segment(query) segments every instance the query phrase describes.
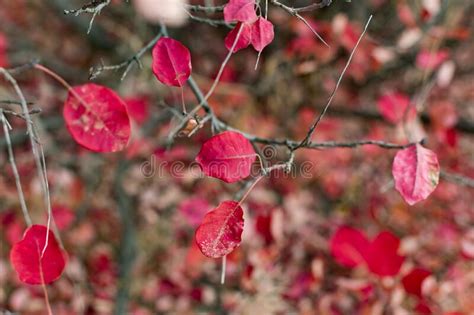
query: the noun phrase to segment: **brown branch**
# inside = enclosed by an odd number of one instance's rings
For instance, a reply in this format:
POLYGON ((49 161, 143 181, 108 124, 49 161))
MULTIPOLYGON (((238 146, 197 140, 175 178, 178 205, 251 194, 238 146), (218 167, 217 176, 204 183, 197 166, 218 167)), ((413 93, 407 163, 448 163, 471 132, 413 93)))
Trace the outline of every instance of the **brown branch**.
POLYGON ((102 9, 110 3, 110 0, 92 0, 92 1, 82 6, 81 8, 77 9, 64 10, 64 14, 68 15, 69 14, 73 14, 77 16, 80 14, 85 13, 93 13, 93 14, 102 9))
POLYGON ((8 121, 4 115, 4 110, 0 109, 0 119, 2 122, 3 128, 9 159, 12 169, 19 198, 22 212, 27 226, 31 226, 32 224, 31 218, 30 218, 26 202, 21 183, 20 175, 16 164, 11 140, 9 130, 11 127, 8 121))
POLYGON ((365 26, 363 31, 359 37, 349 57, 343 70, 340 75, 332 92, 325 106, 322 111, 316 119, 309 129, 307 134, 301 142, 294 150, 304 146, 309 142, 313 134, 319 123, 329 108, 336 93, 339 87, 345 73, 348 68, 357 49, 361 41, 367 30, 372 18, 372 14, 368 20, 365 26))
POLYGON ((92 0, 92 1, 82 6, 81 8, 77 9, 63 10, 64 14, 68 15, 69 14, 73 14, 77 16, 83 13, 91 13, 92 17, 89 23, 87 34, 89 34, 91 30, 95 17, 99 14, 100 14, 101 10, 110 4, 111 0, 92 0))
POLYGON ((281 8, 286 11, 291 15, 296 17, 304 23, 320 41, 328 47, 330 46, 324 41, 324 40, 311 25, 303 16, 299 13, 301 9, 304 9, 308 7, 298 8, 296 8, 290 7, 282 3, 277 0, 270 0, 272 4, 276 6, 281 8))
MULTIPOLYGON (((2 109, 4 114, 7 114, 16 117, 26 120, 27 120, 27 117, 22 113, 18 113, 14 111, 6 109, 2 109)), ((29 115, 33 115, 41 113, 42 110, 39 108, 33 108, 29 112, 28 111, 29 115)))
MULTIPOLYGON (((1 105, 2 104, 9 105, 21 105, 21 102, 16 100, 0 100, 1 105)), ((35 103, 31 102, 27 102, 27 105, 32 105, 35 103)))
POLYGON ((212 6, 194 5, 186 5, 186 7, 189 11, 196 12, 201 12, 212 13, 223 12, 225 5, 217 6, 212 6))
POLYGON ((291 7, 282 3, 277 0, 271 0, 272 4, 285 10, 292 15, 297 16, 295 15, 301 12, 307 12, 319 9, 321 9, 330 5, 331 5, 332 1, 333 0, 323 0, 320 2, 315 3, 302 7, 291 7))
POLYGON ((135 63, 137 63, 141 69, 142 67, 140 60, 141 57, 154 46, 157 41, 163 36, 161 30, 156 36, 141 49, 136 53, 132 56, 126 60, 118 64, 114 65, 102 65, 95 67, 91 67, 89 71, 89 80, 93 80, 97 78, 103 71, 118 70, 125 68, 124 73, 123 71, 121 78, 122 82, 126 76, 132 68, 135 63))
POLYGON ((314 3, 305 7, 293 8, 296 12, 306 12, 324 8, 332 4, 332 0, 322 0, 322 1, 318 3, 314 3))
POLYGON ((474 188, 474 178, 467 177, 459 174, 446 172, 447 171, 441 171, 440 174, 441 178, 445 179, 445 180, 459 185, 466 186, 472 188, 474 188))
MULTIPOLYGON (((352 109, 337 107, 332 107, 331 110, 326 114, 341 117, 358 118, 366 120, 386 121, 381 114, 380 115, 377 111, 371 110, 352 109)), ((468 120, 462 117, 460 117, 457 123, 454 127, 457 131, 468 133, 474 133, 474 122, 468 120)), ((431 124, 431 119, 427 113, 421 113, 420 118, 423 123, 428 125, 431 124)))
POLYGON ((188 14, 189 18, 197 22, 204 23, 214 27, 221 26, 221 25, 225 26, 229 28, 233 28, 233 25, 226 22, 225 20, 221 19, 214 19, 206 18, 195 16, 191 14, 188 14))

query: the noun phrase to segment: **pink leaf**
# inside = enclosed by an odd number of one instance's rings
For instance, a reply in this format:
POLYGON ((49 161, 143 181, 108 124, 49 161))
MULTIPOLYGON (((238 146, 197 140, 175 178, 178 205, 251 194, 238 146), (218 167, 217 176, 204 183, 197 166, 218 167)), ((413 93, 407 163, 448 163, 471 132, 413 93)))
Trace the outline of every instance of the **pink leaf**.
POLYGON ((402 282, 403 285, 407 293, 409 293, 419 297, 420 299, 422 296, 422 284, 425 279, 432 274, 431 273, 431 272, 425 269, 421 268, 414 268, 408 274, 403 277, 402 282))
POLYGON ((364 234, 358 230, 348 227, 340 227, 332 237, 330 241, 330 252, 337 262, 344 266, 352 268, 364 263, 364 256, 371 244, 364 234))
POLYGON ((256 153, 251 143, 240 133, 232 131, 226 131, 214 136, 205 142, 196 158, 197 161, 206 175, 220 179, 228 183, 232 183, 248 177, 251 171, 251 167, 256 158, 256 153))
POLYGON ((410 206, 427 198, 434 190, 438 184, 440 168, 436 154, 432 151, 417 144, 406 149, 398 151, 393 162, 392 171, 395 182, 395 187, 410 206))
POLYGON ((191 61, 191 56, 188 48, 181 44, 180 42, 168 37, 162 37, 156 44, 153 49, 152 54, 153 58, 152 67, 153 72, 159 81, 168 86, 178 86, 180 87, 184 85, 190 76, 192 68, 191 61))
POLYGON ((418 68, 425 70, 431 70, 436 68, 442 64, 449 56, 449 53, 445 50, 437 51, 437 52, 425 50, 423 50, 418 53, 416 60, 416 64, 418 68))
POLYGON ((60 231, 67 229, 73 222, 75 219, 75 215, 73 211, 68 207, 61 205, 56 204, 52 207, 52 211, 55 222, 55 223, 60 231))
POLYGON ((255 10, 255 0, 230 0, 227 4, 224 9, 224 18, 227 23, 236 22, 253 23, 257 18, 255 10))
MULTIPOLYGON (((404 94, 397 92, 393 92, 382 95, 377 102, 378 109, 382 116, 388 121, 394 124, 398 124, 403 120, 405 113, 410 105, 410 100, 408 96, 404 94)), ((414 118, 416 114, 415 108, 412 105, 406 114, 406 118, 410 119, 414 118)))
POLYGON ((199 248, 204 255, 211 258, 219 258, 224 256, 233 251, 233 249, 240 245, 244 224, 243 215, 243 211, 238 202, 234 201, 224 201, 216 208, 207 213, 203 221, 196 231, 196 242, 199 248))
POLYGON ((235 40, 240 29, 240 27, 243 27, 236 45, 234 49, 234 53, 249 46, 251 41, 252 31, 252 27, 250 24, 242 23, 239 22, 227 35, 225 39, 225 44, 226 48, 230 51, 230 50, 234 44, 235 40))
POLYGON ((251 41, 254 49, 260 52, 268 45, 273 41, 274 37, 274 33, 273 24, 269 21, 262 17, 260 17, 252 26, 252 32, 251 41))
POLYGON ((67 128, 76 142, 88 149, 98 152, 114 152, 122 150, 126 147, 130 137, 130 120, 124 103, 118 95, 112 90, 106 87, 90 83, 73 87, 69 93, 64 105, 63 114, 67 128))
POLYGON ((397 275, 405 258, 397 254, 400 242, 400 241, 396 236, 389 232, 385 231, 380 233, 372 242, 366 256, 366 260, 370 271, 379 276, 393 276, 397 275))
POLYGON ((53 233, 44 226, 40 225, 33 225, 27 229, 22 240, 15 244, 12 248, 10 254, 10 260, 21 281, 28 284, 48 284, 58 279, 61 275, 65 267, 66 261, 66 254, 59 246, 53 233), (46 233, 49 233, 48 244, 43 256, 41 255, 46 239, 46 233))

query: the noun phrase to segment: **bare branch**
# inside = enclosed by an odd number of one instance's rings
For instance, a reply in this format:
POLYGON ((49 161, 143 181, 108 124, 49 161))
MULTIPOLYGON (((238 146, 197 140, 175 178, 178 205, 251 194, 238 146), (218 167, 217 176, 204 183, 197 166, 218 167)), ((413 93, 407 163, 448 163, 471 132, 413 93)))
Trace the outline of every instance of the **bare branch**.
POLYGON ((329 45, 317 32, 304 17, 300 15, 300 12, 304 12, 311 11, 317 9, 323 8, 330 5, 332 2, 332 0, 324 0, 318 3, 316 3, 303 7, 297 8, 291 7, 282 3, 277 0, 270 0, 272 4, 276 6, 281 8, 286 11, 291 15, 295 16, 305 24, 315 35, 318 39, 328 47, 329 45))
MULTIPOLYGON (((20 101, 12 100, 0 100, 0 103, 8 105, 21 105, 21 102, 20 101)), ((32 105, 35 103, 31 102, 27 102, 27 105, 32 105)))
POLYGON ((304 7, 294 8, 292 9, 295 10, 297 12, 306 12, 324 8, 332 4, 332 0, 322 0, 322 1, 318 3, 314 3, 304 7))
MULTIPOLYGON (((15 112, 16 111, 6 110, 8 109, 3 109, 3 113, 26 120, 27 119, 24 114, 15 112)), ((41 113, 41 109, 39 108, 33 108, 35 109, 31 109, 29 112, 30 115, 33 115, 41 113)))
POLYGON ((97 78, 103 71, 108 71, 112 70, 116 71, 125 68, 125 69, 121 77, 122 82, 126 76, 132 68, 135 63, 139 65, 140 69, 142 67, 140 59, 145 53, 151 49, 162 36, 162 32, 160 32, 139 51, 135 54, 123 62, 115 65, 102 65, 95 67, 91 67, 89 71, 90 72, 89 76, 89 80, 93 80, 97 78))
MULTIPOLYGON (((7 70, 0 67, 0 72, 5 78, 11 84, 20 100, 22 105, 23 115, 25 118, 28 134, 38 174, 43 190, 44 203, 48 214, 48 230, 50 227, 50 223, 52 216, 49 188, 47 178, 46 168, 43 150, 41 143, 40 143, 35 129, 30 116, 25 98, 17 82, 7 70)), ((48 232, 46 239, 42 254, 43 254, 47 246, 49 234, 48 232)), ((60 241, 59 235, 58 238, 60 241)))
POLYGON ((102 9, 110 3, 110 0, 92 0, 92 1, 82 6, 81 8, 77 9, 64 10, 64 14, 68 15, 69 14, 73 14, 77 16, 83 13, 91 13, 93 14, 102 9))
POLYGON ((87 32, 87 34, 89 34, 91 30, 93 22, 96 16, 100 14, 101 10, 110 4, 111 0, 92 0, 92 1, 84 5, 80 8, 78 9, 64 10, 64 14, 68 15, 69 14, 73 14, 77 16, 83 13, 89 13, 93 14, 92 18, 91 18, 87 32))
POLYGON ((2 121, 7 147, 7 151, 9 156, 9 160, 13 171, 13 175, 15 179, 16 186, 18 193, 21 207, 25 221, 28 226, 32 226, 32 222, 28 212, 28 210, 22 188, 20 177, 17 166, 15 160, 13 150, 9 133, 10 126, 4 114, 4 112, 0 107, 0 120, 2 121))
POLYGON ((212 13, 223 12, 225 5, 217 6, 212 6, 194 5, 186 5, 186 9, 193 12, 199 12, 212 13))
POLYGON ((198 22, 207 24, 211 26, 216 27, 222 25, 227 26, 225 27, 232 28, 233 26, 233 25, 226 22, 225 20, 221 19, 214 19, 206 18, 195 16, 191 14, 188 12, 189 17, 193 20, 198 22))
POLYGON ((312 125, 309 130, 306 136, 296 148, 294 148, 295 150, 306 145, 311 138, 316 128, 321 120, 324 116, 332 102, 333 99, 348 68, 357 49, 361 41, 367 30, 372 18, 372 14, 368 20, 361 35, 359 37, 349 57, 343 70, 340 75, 336 84, 323 110, 312 125))

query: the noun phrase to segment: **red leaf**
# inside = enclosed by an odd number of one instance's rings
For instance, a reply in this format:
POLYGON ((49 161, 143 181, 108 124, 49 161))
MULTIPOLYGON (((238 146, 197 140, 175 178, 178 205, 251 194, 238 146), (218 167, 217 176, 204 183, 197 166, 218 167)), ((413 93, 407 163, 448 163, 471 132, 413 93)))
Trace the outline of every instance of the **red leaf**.
POLYGON ((68 96, 64 105, 63 114, 67 128, 76 142, 88 149, 98 152, 114 152, 119 151, 125 148, 130 138, 130 120, 124 103, 118 95, 112 90, 106 87, 90 83, 73 87, 68 96))
POLYGON ((192 68, 191 61, 191 56, 188 48, 181 44, 180 42, 168 37, 162 37, 156 44, 153 49, 152 54, 153 58, 152 67, 153 72, 159 81, 168 86, 178 86, 180 87, 184 85, 190 76, 192 68))
POLYGON ((369 241, 365 235, 361 231, 348 227, 340 227, 330 240, 330 252, 337 262, 344 266, 352 268, 365 263, 371 272, 379 276, 388 276, 397 275, 404 260, 404 257, 397 254, 400 242, 398 238, 389 232, 381 232, 373 241, 369 241))
POLYGON ((8 42, 6 36, 2 33, 0 33, 0 67, 1 67, 5 68, 9 66, 8 58, 7 54, 8 42))
POLYGON ((274 37, 274 33, 273 24, 269 21, 262 17, 260 17, 252 26, 252 30, 251 41, 254 49, 260 52, 268 45, 273 41, 274 37))
POLYGON ((364 234, 358 230, 348 227, 340 227, 330 240, 330 252, 337 262, 344 266, 352 268, 357 266, 365 262, 364 257, 365 254, 368 250, 370 243, 364 234))
MULTIPOLYGON (((405 113, 407 109, 410 105, 410 100, 408 96, 404 94, 396 92, 393 92, 382 95, 377 102, 378 109, 382 116, 388 121, 394 124, 398 124, 403 120, 405 113)), ((415 117, 416 111, 412 105, 406 115, 407 119, 411 119, 415 117)))
POLYGON ((134 120, 138 125, 142 125, 149 117, 149 103, 147 98, 143 96, 138 96, 140 97, 135 97, 129 98, 124 100, 129 114, 132 120, 134 120))
POLYGON ((431 272, 425 269, 421 268, 414 268, 414 269, 409 272, 411 273, 409 273, 403 277, 402 282, 403 285, 407 293, 409 293, 419 297, 420 299, 422 296, 422 284, 425 279, 432 274, 431 273, 431 272))
POLYGON ((400 242, 400 241, 396 236, 389 232, 385 231, 380 233, 372 242, 366 256, 366 260, 370 271, 379 276, 394 276, 398 273, 405 258, 397 254, 400 242))
POLYGON ((237 35, 241 26, 243 28, 233 52, 235 53, 236 52, 249 46, 251 41, 252 31, 252 25, 244 23, 239 22, 227 35, 225 39, 225 44, 226 48, 230 51, 232 47, 233 46, 237 35))
POLYGON ((251 167, 256 158, 256 154, 252 145, 241 133, 230 131, 226 131, 214 136, 205 142, 196 158, 197 161, 206 175, 220 179, 228 183, 232 183, 248 177, 251 171, 251 167))
POLYGON ((434 190, 438 184, 440 168, 436 154, 432 151, 417 144, 406 149, 398 151, 393 162, 392 171, 395 182, 395 187, 410 206, 427 198, 434 190))
POLYGON ((10 260, 21 281, 28 284, 48 284, 58 279, 61 275, 65 267, 66 261, 66 254, 59 246, 54 235, 51 231, 47 231, 47 227, 40 225, 34 225, 27 229, 22 240, 14 245, 10 253, 10 260), (41 255, 46 239, 46 232, 50 233, 49 234, 47 247, 42 258, 41 255))
POLYGON ((207 213, 203 221, 197 230, 195 236, 198 247, 205 256, 212 258, 220 258, 230 253, 235 248, 240 245, 244 224, 243 215, 243 211, 237 201, 224 201, 216 208, 207 213))
POLYGON ((257 18, 255 10, 255 0, 230 0, 227 4, 224 9, 224 18, 227 23, 235 22, 235 21, 247 23, 253 23, 257 18))

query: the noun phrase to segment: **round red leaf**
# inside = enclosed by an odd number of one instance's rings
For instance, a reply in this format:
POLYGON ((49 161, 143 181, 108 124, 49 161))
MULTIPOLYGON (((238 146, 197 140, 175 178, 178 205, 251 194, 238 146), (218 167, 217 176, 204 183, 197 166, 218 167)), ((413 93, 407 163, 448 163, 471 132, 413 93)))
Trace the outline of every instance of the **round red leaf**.
POLYGON ((10 254, 10 260, 21 281, 28 284, 48 284, 58 279, 61 275, 65 267, 66 261, 66 253, 60 247, 53 233, 44 226, 40 225, 33 225, 26 230, 22 240, 15 244, 12 248, 10 254), (42 257, 41 256, 46 240, 46 233, 49 233, 47 247, 42 257))
POLYGON ((235 248, 240 245, 244 224, 243 215, 243 211, 238 202, 234 201, 224 201, 216 208, 207 213, 197 230, 195 236, 198 247, 205 256, 212 258, 220 258, 230 253, 235 248))
POLYGON ((366 258, 367 264, 371 272, 379 276, 396 276, 400 270, 401 266, 404 261, 405 257, 398 255, 398 249, 401 241, 394 235, 388 231, 384 231, 377 235, 377 236, 371 243, 366 258))
POLYGON ((422 284, 425 279, 432 274, 431 273, 431 272, 425 269, 421 268, 414 268, 414 269, 409 272, 411 273, 409 273, 403 277, 402 282, 403 285, 407 293, 409 293, 418 296, 420 299, 422 296, 422 284))
POLYGON ((68 96, 64 105, 63 114, 67 128, 76 142, 88 149, 98 152, 114 152, 122 150, 126 147, 130 137, 130 120, 124 103, 118 95, 112 90, 106 87, 90 83, 73 87, 68 96))
POLYGON ((256 158, 255 150, 249 140, 240 133, 232 131, 226 131, 214 136, 205 142, 196 158, 197 161, 206 175, 220 179, 228 183, 232 183, 248 177, 251 171, 251 167, 256 158))
POLYGON ((170 86, 183 86, 189 78, 192 69, 190 52, 187 47, 186 47, 178 41, 167 37, 161 37, 153 48, 152 55, 153 59, 152 68, 154 74, 161 83, 170 86))
POLYGON ((250 24, 242 23, 239 22, 227 35, 225 39, 225 44, 226 48, 230 51, 236 39, 238 33, 241 27, 243 27, 243 28, 233 52, 234 53, 249 46, 251 41, 252 31, 252 27, 250 24))

